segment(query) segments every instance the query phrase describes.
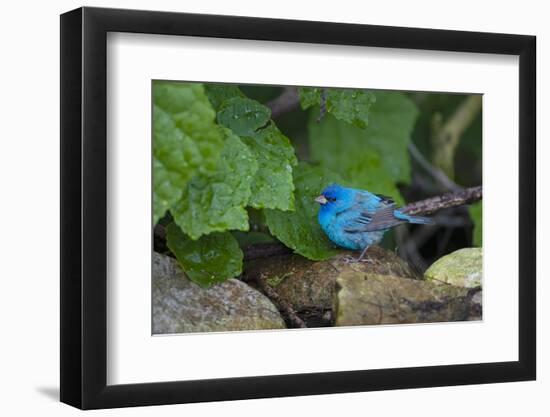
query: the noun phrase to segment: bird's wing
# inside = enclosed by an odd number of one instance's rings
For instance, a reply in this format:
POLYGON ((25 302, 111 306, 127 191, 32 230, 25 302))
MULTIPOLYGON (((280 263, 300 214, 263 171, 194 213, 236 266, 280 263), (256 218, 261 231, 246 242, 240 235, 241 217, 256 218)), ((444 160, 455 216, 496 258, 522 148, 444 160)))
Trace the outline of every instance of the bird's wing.
POLYGON ((363 231, 368 232, 380 230, 391 228, 406 221, 399 219, 394 216, 395 204, 391 204, 383 207, 374 213, 370 221, 363 231))
POLYGON ((386 229, 395 226, 404 222, 405 221, 399 219, 394 216, 395 204, 383 206, 374 212, 360 211, 345 227, 344 231, 348 233, 360 233, 376 231, 386 229))
POLYGON ((363 212, 367 212, 371 215, 379 209, 381 205, 384 205, 384 200, 382 197, 367 191, 359 191, 355 193, 353 208, 359 211, 363 212))
POLYGON ((390 197, 380 194, 374 194, 381 199, 381 203, 388 205, 395 205, 395 202, 392 197, 390 197))

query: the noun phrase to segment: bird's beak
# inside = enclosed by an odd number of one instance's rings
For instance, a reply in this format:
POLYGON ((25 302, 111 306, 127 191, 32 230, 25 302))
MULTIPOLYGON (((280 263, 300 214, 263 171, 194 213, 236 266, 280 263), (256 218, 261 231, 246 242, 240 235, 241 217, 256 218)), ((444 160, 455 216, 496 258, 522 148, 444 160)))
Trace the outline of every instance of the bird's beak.
POLYGON ((317 197, 316 196, 315 201, 318 203, 322 205, 326 204, 328 201, 324 195, 321 195, 317 197))

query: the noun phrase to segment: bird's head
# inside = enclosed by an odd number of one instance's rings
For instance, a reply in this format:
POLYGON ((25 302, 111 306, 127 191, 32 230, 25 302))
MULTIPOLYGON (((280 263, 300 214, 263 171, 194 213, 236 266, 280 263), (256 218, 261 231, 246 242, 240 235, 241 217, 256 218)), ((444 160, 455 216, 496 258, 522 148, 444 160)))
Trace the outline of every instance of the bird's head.
POLYGON ((344 187, 338 184, 331 184, 325 188, 319 196, 315 198, 315 201, 320 204, 320 211, 326 213, 337 213, 347 209, 353 204, 354 198, 354 190, 349 188, 344 187))

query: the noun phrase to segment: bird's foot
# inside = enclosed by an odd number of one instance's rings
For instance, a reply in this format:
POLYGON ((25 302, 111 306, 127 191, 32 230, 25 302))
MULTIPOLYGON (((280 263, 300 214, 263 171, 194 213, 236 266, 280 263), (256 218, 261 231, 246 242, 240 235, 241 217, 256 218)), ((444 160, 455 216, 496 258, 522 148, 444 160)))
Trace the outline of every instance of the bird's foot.
POLYGON ((362 259, 361 257, 357 259, 356 262, 368 263, 369 264, 374 264, 375 262, 371 259, 367 257, 363 257, 362 259))
POLYGON ((350 255, 347 255, 342 258, 343 263, 348 264, 356 263, 358 259, 350 255))
POLYGON ((366 257, 361 257, 356 258, 350 255, 347 255, 341 259, 346 264, 361 263, 359 262, 368 263, 375 263, 370 258, 366 257))

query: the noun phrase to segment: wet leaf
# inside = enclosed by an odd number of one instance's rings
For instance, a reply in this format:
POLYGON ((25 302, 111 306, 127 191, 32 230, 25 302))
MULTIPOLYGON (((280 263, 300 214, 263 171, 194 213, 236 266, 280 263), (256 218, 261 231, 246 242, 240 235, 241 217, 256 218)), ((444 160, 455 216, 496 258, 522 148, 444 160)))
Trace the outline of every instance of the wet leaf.
POLYGON ((329 88, 325 89, 319 88, 299 88, 301 106, 304 110, 312 106, 317 106, 321 104, 323 94, 325 95, 326 111, 337 119, 350 123, 360 128, 366 128, 369 122, 369 112, 372 104, 376 102, 375 94, 369 91, 356 89, 343 89, 329 88))
POLYGON ((320 167, 314 167, 305 163, 301 163, 294 169, 295 199, 295 211, 285 212, 278 210, 265 210, 265 216, 270 232, 288 247, 301 255, 313 260, 324 260, 336 254, 337 250, 327 237, 320 227, 317 219, 318 205, 314 200, 327 185, 333 182, 344 183, 336 174, 327 172, 320 167))
POLYGON ((205 84, 205 90, 208 97, 213 107, 217 110, 219 109, 225 100, 235 97, 246 97, 239 88, 238 86, 229 84, 205 84))
POLYGON ((242 270, 243 254, 235 238, 229 232, 219 233, 213 233, 194 240, 184 234, 176 224, 172 223, 167 226, 167 244, 188 277, 196 283, 204 287, 210 286, 241 274, 242 270))
POLYGON ((193 177, 185 189, 181 199, 171 210, 175 223, 180 226, 183 231, 193 239, 197 239, 201 236, 215 231, 236 230, 246 231, 249 227, 246 206, 251 196, 251 186, 255 175, 258 170, 258 164, 253 154, 240 138, 227 129, 220 128, 224 136, 224 147, 220 156, 216 170, 211 174, 199 174, 193 177))
POLYGON ((294 210, 294 187, 292 175, 293 168, 297 163, 293 147, 288 138, 281 133, 272 122, 267 128, 262 129, 251 136, 246 136, 241 138, 258 160, 259 168, 252 182, 252 194, 248 205, 257 208, 269 208, 283 210, 294 210))
POLYGON ((240 136, 258 161, 258 170, 252 182, 252 192, 249 205, 255 208, 270 208, 284 210, 292 210, 294 206, 292 168, 297 162, 293 147, 288 139, 276 126, 274 122, 269 121, 271 113, 269 108, 256 101, 239 96, 240 92, 233 89, 218 89, 214 100, 219 104, 220 109, 217 115, 218 122, 240 136))
POLYGON ((159 82, 154 82, 153 87, 153 191, 153 215, 155 223, 179 200, 186 185, 197 172, 206 173, 213 172, 223 145, 222 138, 215 124, 215 113, 206 96, 202 85, 198 84, 159 82))
POLYGON ((260 128, 265 126, 270 119, 271 115, 270 109, 251 99, 239 97, 233 97, 223 101, 217 114, 218 123, 229 128, 236 134, 242 136, 248 136, 253 135, 260 128))

